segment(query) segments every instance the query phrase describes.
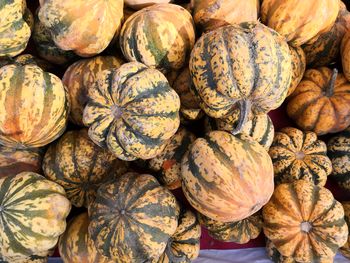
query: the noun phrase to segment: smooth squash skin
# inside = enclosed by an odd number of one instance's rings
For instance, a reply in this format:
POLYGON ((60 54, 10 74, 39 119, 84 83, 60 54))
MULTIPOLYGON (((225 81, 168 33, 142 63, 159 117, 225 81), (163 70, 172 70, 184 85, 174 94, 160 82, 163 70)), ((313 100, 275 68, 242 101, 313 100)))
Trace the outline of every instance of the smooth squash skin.
POLYGON ((251 22, 238 25, 226 26, 202 35, 192 51, 189 66, 194 86, 193 91, 200 100, 200 107, 212 118, 223 118, 229 116, 236 108, 240 107, 240 120, 234 133, 239 133, 247 120, 250 113, 263 114, 280 106, 286 97, 292 76, 290 51, 288 45, 279 34, 258 22, 251 22))
POLYGON ((295 47, 298 47, 312 39, 316 40, 320 34, 328 32, 335 22, 340 8, 340 0, 311 0, 307 1, 301 0, 263 0, 261 8, 261 19, 264 24, 273 29, 286 38, 289 44, 295 47))
POLYGON ((289 184, 282 184, 276 187, 275 191, 271 199, 263 208, 264 232, 267 238, 271 240, 273 244, 282 256, 291 257, 295 260, 301 262, 318 262, 331 259, 335 256, 339 247, 343 246, 346 242, 348 237, 348 227, 344 219, 344 210, 341 204, 335 200, 331 192, 324 187, 316 186, 310 182, 303 180, 299 180, 289 184))
POLYGON ((141 9, 155 4, 168 3, 172 2, 172 0, 124 0, 124 4, 129 7, 135 10, 139 10, 141 9))
POLYGON ((239 221, 257 212, 262 206, 268 202, 273 192, 273 166, 270 157, 264 148, 249 137, 243 135, 235 136, 223 131, 214 131, 209 133, 203 138, 198 138, 191 146, 189 150, 182 159, 181 169, 182 187, 184 194, 191 205, 202 214, 217 221, 228 222, 239 221))
MULTIPOLYGON (((350 260, 350 234, 348 238, 348 239, 344 246, 340 248, 340 251, 343 256, 350 260)), ((344 202, 342 202, 342 203, 344 210, 345 216, 345 220, 348 226, 350 226, 350 202, 348 201, 344 202)))
POLYGON ((350 80, 350 31, 348 31, 344 36, 341 43, 341 56, 343 69, 344 75, 349 82, 350 80))
POLYGON ((294 48, 290 46, 290 50, 292 66, 292 77, 290 85, 288 90, 287 97, 291 95, 297 87, 304 75, 306 68, 306 56, 302 48, 298 47, 294 48))

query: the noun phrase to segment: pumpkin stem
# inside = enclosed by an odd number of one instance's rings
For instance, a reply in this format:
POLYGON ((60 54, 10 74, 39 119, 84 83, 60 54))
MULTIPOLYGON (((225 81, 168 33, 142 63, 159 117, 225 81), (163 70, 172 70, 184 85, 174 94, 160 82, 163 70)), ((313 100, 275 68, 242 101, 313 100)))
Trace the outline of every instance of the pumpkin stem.
POLYGON ((119 119, 121 117, 122 113, 122 112, 121 108, 117 105, 113 105, 111 108, 112 113, 115 119, 119 119))
POLYGON ((241 132, 244 126, 248 119, 249 114, 251 110, 251 102, 247 100, 240 100, 239 103, 240 114, 237 126, 231 131, 231 134, 235 135, 241 132))
POLYGON ((306 222, 302 222, 300 226, 301 230, 302 231, 306 233, 309 233, 311 231, 312 227, 312 225, 308 222, 304 221, 306 222))
POLYGON ((326 90, 326 96, 331 97, 333 95, 336 79, 337 79, 338 71, 335 67, 333 70, 333 71, 331 79, 328 86, 326 90))

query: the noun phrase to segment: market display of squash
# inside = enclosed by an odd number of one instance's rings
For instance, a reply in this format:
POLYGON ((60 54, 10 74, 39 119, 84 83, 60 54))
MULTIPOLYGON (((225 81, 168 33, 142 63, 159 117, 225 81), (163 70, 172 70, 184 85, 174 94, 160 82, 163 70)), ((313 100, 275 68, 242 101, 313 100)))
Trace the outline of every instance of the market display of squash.
POLYGON ((342 63, 344 74, 344 75, 349 82, 350 80, 350 31, 348 31, 344 36, 342 40, 341 47, 341 53, 342 63))
POLYGON ((343 246, 346 242, 348 238, 348 227, 344 218, 344 210, 341 204, 335 200, 331 192, 327 189, 323 187, 314 185, 310 182, 303 180, 299 180, 289 184, 282 184, 277 186, 271 199, 263 209, 263 216, 264 224, 263 229, 266 236, 283 256, 292 257, 297 261, 302 262, 319 262, 320 260, 331 259, 334 257, 339 247, 343 246))
POLYGON ((332 170, 332 163, 327 154, 327 147, 325 143, 317 138, 317 135, 313 132, 304 132, 298 129, 290 127, 286 127, 276 133, 272 144, 269 151, 274 167, 275 184, 287 183, 291 183, 297 180, 306 180, 316 185, 323 186, 326 184, 327 176, 331 174, 332 170))
POLYGON ((62 81, 67 88, 70 99, 71 104, 70 121, 79 126, 84 126, 82 119, 83 117, 83 111, 88 101, 89 89, 95 89, 95 82, 96 82, 98 73, 104 70, 108 69, 119 68, 124 62, 123 60, 117 57, 111 56, 97 56, 93 58, 80 60, 76 62, 69 66, 62 77, 62 81))

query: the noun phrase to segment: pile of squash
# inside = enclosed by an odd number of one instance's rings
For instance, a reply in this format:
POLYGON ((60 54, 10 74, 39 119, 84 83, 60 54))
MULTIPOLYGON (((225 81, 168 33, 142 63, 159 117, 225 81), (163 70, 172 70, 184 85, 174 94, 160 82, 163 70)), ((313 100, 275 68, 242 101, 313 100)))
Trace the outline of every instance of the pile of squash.
POLYGON ((42 0, 38 1, 0 0, 0 261, 12 263, 46 262, 57 247, 64 262, 112 263, 119 262, 186 263, 198 258, 202 225, 215 240, 245 244, 263 232, 266 237, 267 255, 275 262, 331 262, 338 251, 350 260, 350 201, 339 203, 325 186, 329 177, 350 193, 350 13, 341 0, 194 0, 190 1, 150 0, 42 0), (276 131, 268 113, 282 106, 295 125, 276 131), (181 203, 172 191, 181 187, 187 203, 181 203))

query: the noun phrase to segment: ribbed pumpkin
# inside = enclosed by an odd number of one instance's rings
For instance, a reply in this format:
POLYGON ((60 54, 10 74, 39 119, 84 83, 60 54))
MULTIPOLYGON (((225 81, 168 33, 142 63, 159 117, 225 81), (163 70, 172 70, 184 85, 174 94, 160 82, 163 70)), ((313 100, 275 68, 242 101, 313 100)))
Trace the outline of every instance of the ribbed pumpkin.
POLYGON ((341 47, 341 54, 343 70, 344 74, 348 81, 350 81, 350 29, 344 36, 342 40, 341 47))
POLYGON ((155 69, 151 69, 140 63, 136 62, 123 64, 119 69, 104 70, 97 78, 97 88, 89 90, 89 102, 84 111, 83 122, 89 127, 89 136, 95 143, 102 147, 107 148, 119 158, 125 160, 134 160, 138 158, 145 159, 150 159, 161 153, 168 139, 175 134, 179 126, 179 115, 180 101, 178 96, 174 90, 170 87, 165 76, 155 69))
POLYGON ((46 177, 62 186, 66 190, 67 198, 71 201, 73 205, 79 207, 83 206, 87 207, 90 202, 94 201, 98 187, 105 182, 113 179, 113 174, 121 175, 126 172, 127 166, 124 162, 119 160, 108 151, 101 148, 91 141, 88 135, 88 131, 84 129, 79 131, 70 131, 66 133, 55 143, 50 145, 45 155, 43 162, 43 170, 46 177))
POLYGON ((58 77, 50 73, 45 72, 37 66, 32 64, 23 66, 16 64, 0 67, 0 144, 10 147, 19 148, 24 148, 41 147, 51 142, 60 136, 63 132, 66 126, 69 110, 69 103, 64 86, 58 77))
POLYGON ((0 178, 13 175, 17 175, 19 173, 26 171, 35 172, 39 173, 41 170, 41 165, 43 154, 43 150, 34 148, 30 149, 25 149, 19 150, 12 148, 5 147, 0 145, 0 178))
POLYGON ((57 184, 46 179, 42 176, 38 174, 29 172, 24 172, 14 176, 9 176, 0 180, 0 256, 5 260, 12 257, 22 256, 21 257, 34 255, 50 249, 56 245, 58 238, 65 230, 66 224, 65 220, 70 210, 70 203, 65 196, 64 189, 57 184))
POLYGON ((78 125, 83 126, 84 125, 82 120, 84 107, 85 107, 88 101, 88 89, 95 89, 95 83, 97 78, 97 74, 102 71, 107 69, 118 68, 123 64, 123 60, 119 58, 112 56, 98 56, 93 58, 89 59, 80 60, 69 66, 64 75, 62 79, 63 82, 67 88, 71 103, 71 107, 70 120, 74 123, 78 125))
POLYGON ((325 143, 317 138, 317 135, 313 132, 303 132, 297 128, 287 127, 276 133, 272 144, 269 151, 274 166, 275 184, 286 183, 290 183, 296 180, 303 179, 315 184, 316 185, 324 186, 327 180, 327 176, 331 174, 332 170, 332 165, 331 161, 327 156, 327 147, 325 143))
POLYGON ((286 38, 290 45, 298 47, 312 39, 317 39, 317 36, 325 32, 329 31, 335 22, 340 8, 340 0, 310 0, 306 1, 302 0, 263 0, 261 8, 261 18, 262 22, 279 33, 286 38))
POLYGON ((238 0, 193 0, 193 16, 196 26, 203 31, 215 30, 219 27, 232 24, 238 24, 244 22, 256 21, 258 17, 260 2, 259 4, 259 0, 244 0, 246 1, 238 0))
POLYGON ((287 107, 287 113, 296 123, 302 130, 312 131, 320 135, 342 131, 350 125, 350 84, 345 78, 343 74, 338 73, 336 69, 332 70, 325 67, 317 69, 310 69, 305 72, 303 79, 290 97, 287 107))
POLYGON ((196 95, 201 99, 200 106, 209 116, 216 118, 228 117, 239 105, 241 111, 239 123, 234 133, 239 133, 251 111, 255 114, 263 114, 280 106, 285 98, 291 81, 291 59, 288 44, 276 32, 259 23, 259 22, 222 27, 203 35, 197 42, 192 52, 189 66, 191 73, 196 95))
POLYGON ((189 12, 180 6, 171 4, 156 4, 138 11, 127 19, 122 28, 120 36, 120 46, 125 58, 129 61, 135 61, 140 62, 150 67, 154 67, 164 72, 181 69, 184 66, 193 47, 195 42, 195 34, 193 20, 189 12))
POLYGON ((261 213, 259 212, 242 220, 234 222, 222 222, 211 219, 203 215, 199 214, 199 221, 201 225, 207 229, 210 236, 215 239, 225 242, 233 242, 241 244, 244 244, 258 237, 262 230, 262 225, 263 225, 261 213))
POLYGON ((31 33, 30 27, 25 20, 24 16, 26 9, 26 1, 21 0, 17 0, 5 1, 3 0, 0 5, 0 15, 1 19, 0 30, 0 57, 7 56, 15 56, 21 53, 26 47, 30 37, 31 33))
POLYGON ((184 128, 180 128, 176 133, 176 134, 169 139, 162 153, 157 156, 149 161, 149 165, 150 169, 158 173, 157 176, 162 184, 163 184, 169 189, 175 189, 181 187, 181 162, 182 158, 192 142, 196 139, 195 135, 188 131, 184 128))
POLYGON ((129 7, 135 9, 133 10, 138 10, 151 5, 163 3, 168 3, 173 1, 171 0, 124 0, 124 4, 129 7))
POLYGON ((247 136, 241 135, 238 137, 223 131, 214 131, 209 133, 203 138, 198 138, 191 146, 189 150, 183 158, 181 167, 182 187, 184 194, 191 205, 202 214, 212 219, 224 222, 231 222, 241 220, 257 212, 263 205, 267 203, 273 192, 273 168, 271 160, 265 149, 260 145, 247 136))
POLYGON ((305 180, 299 180, 289 184, 282 184, 277 187, 269 203, 263 207, 264 232, 267 238, 270 239, 277 249, 283 256, 292 257, 297 261, 304 262, 318 262, 323 259, 329 259, 334 257, 339 247, 344 245, 348 237, 348 228, 344 218, 344 211, 342 206, 339 202, 335 200, 331 192, 327 189, 323 187, 317 186, 305 180))
POLYGON ((128 173, 119 177, 116 181, 105 184, 100 187, 98 191, 96 200, 89 209, 90 222, 89 229, 89 233, 99 253, 111 258, 120 262, 145 262, 158 259, 163 253, 170 238, 175 232, 178 225, 179 208, 175 197, 165 188, 161 186, 153 176, 145 174, 128 173))
POLYGON ((294 48, 290 46, 290 50, 292 65, 292 77, 291 81, 287 95, 287 97, 293 93, 302 79, 306 69, 306 57, 304 52, 302 48, 298 47, 294 48))
POLYGON ((350 130, 349 128, 333 137, 328 141, 327 147, 328 151, 328 155, 331 160, 333 168, 332 175, 334 179, 341 187, 345 189, 350 190, 350 130))
POLYGON ((306 56, 306 61, 309 68, 315 68, 328 65, 336 60, 340 52, 340 48, 341 42, 346 31, 350 30, 350 12, 348 12, 344 3, 340 1, 340 10, 338 14, 337 19, 333 26, 329 31, 325 32, 318 36, 316 41, 311 40, 311 44, 306 43, 302 47, 304 51, 306 56))
POLYGON ((78 0, 74 1, 68 0, 46 0, 40 2, 40 8, 38 16, 43 25, 49 30, 54 41, 59 48, 65 50, 72 50, 77 54, 84 57, 92 56, 100 53, 107 47, 120 28, 123 16, 123 0, 117 0, 110 1, 100 0, 78 0))
MULTIPOLYGON (((345 216, 345 220, 349 228, 350 226, 350 202, 348 201, 346 202, 342 202, 342 205, 344 209, 345 216)), ((341 254, 347 258, 350 259, 350 234, 346 243, 342 248, 341 246, 340 250, 341 254)))

